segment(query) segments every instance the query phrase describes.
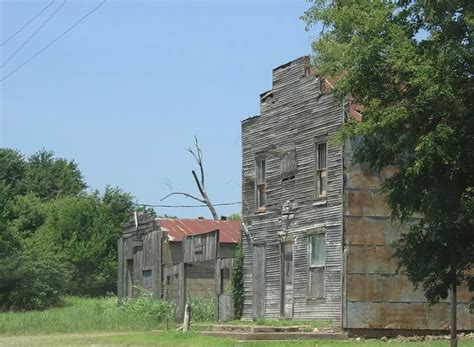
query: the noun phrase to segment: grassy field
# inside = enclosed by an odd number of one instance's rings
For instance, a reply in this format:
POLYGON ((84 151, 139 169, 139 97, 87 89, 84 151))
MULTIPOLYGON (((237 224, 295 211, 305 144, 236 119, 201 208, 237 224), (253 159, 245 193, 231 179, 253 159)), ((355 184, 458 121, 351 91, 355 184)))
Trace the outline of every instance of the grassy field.
MULTIPOLYGON (((116 297, 93 299, 73 297, 67 297, 64 301, 64 306, 43 311, 17 312, 10 312, 0 313, 0 335, 28 335, 62 333, 73 333, 103 331, 143 331, 155 329, 166 329, 167 324, 166 316, 168 307, 162 307, 161 303, 150 301, 146 297, 135 300, 126 305, 117 305, 116 297)), ((174 326, 172 318, 168 319, 170 328, 174 326)))
MULTIPOLYGON (((118 306, 116 297, 97 299, 90 299, 69 297, 65 299, 65 303, 63 307, 37 312, 12 312, 0 313, 0 346, 138 346, 202 346, 206 347, 223 346, 279 346, 341 346, 356 345, 368 347, 373 347, 386 345, 415 347, 428 346, 449 346, 449 341, 415 342, 383 342, 379 340, 345 341, 257 342, 240 342, 233 340, 200 336, 193 332, 185 334, 174 331, 177 326, 173 323, 165 323, 173 309, 165 303, 154 301, 147 297, 143 297, 118 306), (151 332, 157 329, 161 332, 151 332), (166 331, 167 327, 171 330, 166 331)), ((207 314, 208 308, 203 308, 201 314, 203 322, 208 319, 207 314)), ((460 346, 474 346, 474 340, 460 342, 460 346)), ((269 321, 258 321, 258 325, 273 325, 278 323, 269 321)), ((294 321, 279 321, 278 325, 295 325, 294 321)), ((296 322, 300 324, 307 323, 311 325, 325 325, 325 323, 303 322, 296 322)), ((235 321, 231 323, 247 324, 235 321)))
MULTIPOLYGON (((345 341, 319 341, 315 340, 307 341, 265 342, 240 342, 233 340, 200 336, 193 333, 164 332, 160 333, 146 332, 131 332, 129 333, 111 333, 52 335, 32 336, 18 336, 2 337, 0 334, 0 346, 8 347, 13 346, 33 346, 37 347, 54 346, 102 346, 145 346, 176 347, 188 346, 203 347, 229 347, 234 346, 257 347, 291 347, 295 346, 302 347, 320 347, 324 346, 333 347, 346 347, 350 346, 363 347, 399 346, 408 347, 449 347, 449 341, 416 342, 383 342, 379 340, 345 341)), ((459 346, 461 347, 474 346, 474 341, 460 341, 459 346)))

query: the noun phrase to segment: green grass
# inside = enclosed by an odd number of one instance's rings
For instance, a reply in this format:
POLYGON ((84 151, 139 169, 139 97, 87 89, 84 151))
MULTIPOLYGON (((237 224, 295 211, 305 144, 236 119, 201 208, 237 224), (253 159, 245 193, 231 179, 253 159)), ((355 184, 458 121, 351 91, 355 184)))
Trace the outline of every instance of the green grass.
MULTIPOLYGON (((383 342, 378 340, 346 341, 323 341, 319 340, 270 342, 263 341, 257 342, 239 342, 234 340, 200 336, 192 332, 186 334, 175 332, 164 332, 160 333, 144 332, 134 332, 103 336, 95 336, 90 334, 78 335, 54 335, 35 337, 0 337, 0 346, 89 346, 93 345, 97 346, 141 346, 182 347, 186 346, 203 347, 227 347, 234 346, 257 347, 291 347, 295 346, 302 347, 321 347, 325 346, 332 347, 348 347, 353 345, 363 347, 401 346, 406 347, 429 347, 427 346, 440 347, 449 346, 449 341, 415 342, 383 342)), ((474 341, 470 341, 464 340, 459 343, 460 347, 474 346, 474 341)))
MULTIPOLYGON (((187 346, 207 347, 248 346, 262 347, 269 346, 287 347, 294 346, 348 346, 356 345, 368 347, 384 346, 388 343, 377 340, 324 341, 250 342, 239 342, 235 340, 201 336, 193 332, 185 334, 174 331, 176 323, 170 323, 169 327, 173 330, 156 333, 150 330, 166 329, 166 321, 173 313, 173 308, 165 302, 152 300, 148 295, 118 305, 116 297, 90 299, 73 297, 65 298, 65 306, 44 311, 20 312, 8 312, 0 313, 0 346, 88 346, 92 345, 109 346, 170 346, 174 347, 187 346)), ((256 322, 231 321, 227 323, 234 324, 247 325, 251 324, 276 326, 307 325, 313 327, 321 327, 328 326, 330 322, 280 320, 276 321, 260 320, 256 322)), ((403 342, 389 341, 390 346, 400 346, 414 347, 433 346, 438 347, 450 345, 448 340, 427 342, 403 342)), ((201 310, 203 318, 207 319, 207 313, 210 309, 210 305, 203 301, 201 310)), ((474 346, 474 340, 460 342, 459 346, 474 346)))
POLYGON ((165 314, 159 310, 165 310, 160 302, 154 303, 145 298, 138 299, 121 306, 117 304, 117 299, 113 297, 92 299, 88 298, 66 297, 64 306, 43 311, 17 312, 8 312, 0 313, 0 334, 17 335, 47 334, 56 333, 72 333, 102 331, 140 331, 166 328, 166 319, 159 318, 165 314))
MULTIPOLYGON (((341 346, 348 347, 354 345, 368 347, 387 347, 387 343, 380 340, 366 340, 358 341, 352 340, 344 341, 318 340, 296 341, 284 341, 278 342, 276 341, 240 342, 230 339, 224 339, 202 336, 196 334, 191 332, 186 334, 174 332, 166 332, 158 334, 145 333, 117 336, 99 337, 96 342, 107 344, 145 345, 160 346, 171 346, 175 347, 188 346, 202 347, 233 346, 260 347, 274 346, 279 347, 288 347, 297 346, 301 347, 332 346, 341 346)), ((441 341, 437 340, 429 342, 399 342, 393 341, 388 343, 391 346, 423 347, 432 346, 436 347, 449 346, 449 341, 441 341)), ((459 346, 463 347, 474 346, 474 341, 460 341, 459 346)))

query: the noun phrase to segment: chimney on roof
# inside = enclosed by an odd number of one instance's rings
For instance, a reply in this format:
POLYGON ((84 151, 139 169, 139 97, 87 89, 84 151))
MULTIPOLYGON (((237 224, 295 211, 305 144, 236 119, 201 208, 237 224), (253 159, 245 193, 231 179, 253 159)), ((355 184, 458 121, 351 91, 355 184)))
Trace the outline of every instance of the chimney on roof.
POLYGON ((204 220, 206 219, 202 216, 198 216, 198 220, 204 220))
POLYGON ((227 221, 227 216, 221 216, 220 220, 223 221, 227 221))

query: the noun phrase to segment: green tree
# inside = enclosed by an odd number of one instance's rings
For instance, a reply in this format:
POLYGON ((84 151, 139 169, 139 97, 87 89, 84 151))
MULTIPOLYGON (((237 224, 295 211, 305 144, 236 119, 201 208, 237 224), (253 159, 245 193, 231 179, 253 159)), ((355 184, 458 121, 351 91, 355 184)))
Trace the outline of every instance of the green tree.
POLYGON ((72 161, 55 157, 52 152, 42 150, 26 159, 18 151, 0 148, 0 309, 39 309, 60 303, 60 296, 66 293, 94 296, 102 295, 116 290, 117 241, 121 234, 121 225, 130 218, 135 209, 146 210, 146 208, 137 208, 131 195, 115 187, 107 186, 103 195, 97 191, 90 193, 85 192, 86 185, 77 164, 72 161))
POLYGON ((452 345, 456 345, 456 289, 465 278, 474 261, 474 174, 474 133, 473 44, 474 2, 469 0, 447 1, 424 1, 316 0, 304 15, 308 28, 318 22, 323 24, 322 32, 314 43, 314 62, 320 74, 336 79, 334 94, 342 98, 350 95, 354 102, 364 105, 362 122, 349 120, 343 134, 350 139, 364 139, 355 142, 355 159, 359 162, 368 162, 376 171, 387 165, 395 165, 400 169, 384 186, 393 217, 405 221, 416 214, 421 216, 408 231, 404 232, 396 245, 396 256, 412 282, 423 287, 426 296, 432 304, 452 293, 453 313, 451 317, 452 345))
POLYGON ((58 196, 64 196, 77 195, 85 189, 86 185, 77 164, 73 161, 61 158, 55 158, 52 151, 41 150, 31 156, 28 160, 27 165, 26 175, 23 181, 28 187, 29 191, 44 199, 48 200, 58 196))
POLYGON ((103 197, 97 193, 76 197, 72 196, 56 199, 49 204, 47 217, 44 223, 38 230, 35 236, 39 242, 46 242, 56 249, 57 253, 62 254, 66 262, 70 264, 73 272, 69 292, 76 295, 99 296, 107 293, 116 291, 117 270, 117 242, 122 232, 121 226, 131 215, 134 205, 130 195, 119 190, 108 188, 103 197))
POLYGON ((241 217, 240 213, 234 213, 230 215, 229 215, 227 219, 229 220, 236 221, 241 221, 241 217))

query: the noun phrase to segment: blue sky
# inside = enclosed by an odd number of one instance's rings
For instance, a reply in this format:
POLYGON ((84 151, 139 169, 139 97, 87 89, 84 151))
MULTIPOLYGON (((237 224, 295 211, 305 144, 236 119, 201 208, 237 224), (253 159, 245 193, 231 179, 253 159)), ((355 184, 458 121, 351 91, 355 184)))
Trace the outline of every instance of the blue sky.
MULTIPOLYGON (((240 201, 241 161, 240 120, 259 113, 259 94, 271 88, 271 68, 311 52, 310 44, 316 32, 306 33, 304 24, 299 18, 310 5, 304 0, 264 1, 109 1, 56 43, 0 84, 0 146, 17 148, 28 156, 42 148, 53 150, 58 156, 75 159, 91 188, 102 190, 108 183, 132 193, 140 203, 156 203, 172 189, 198 194, 190 172, 196 165, 184 148, 193 145, 193 135, 198 136, 204 155, 208 193, 214 203, 240 201)), ((100 1, 75 1, 69 0, 44 27, 0 72, 3 77, 27 59, 97 5, 100 1)), ((2 42, 51 1, 0 1, 0 37, 2 42)), ((47 11, 1 48, 1 62, 5 61, 63 1, 57 0, 47 11)), ((156 212, 194 218, 200 215, 211 217, 206 209, 160 209, 156 212)), ((166 204, 187 205, 196 203, 183 197, 173 197, 166 200, 166 204)), ((225 215, 240 211, 238 206, 218 207, 218 214, 225 215)))

